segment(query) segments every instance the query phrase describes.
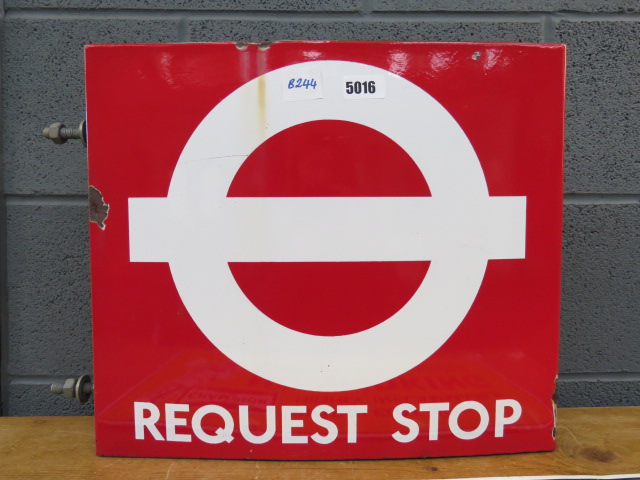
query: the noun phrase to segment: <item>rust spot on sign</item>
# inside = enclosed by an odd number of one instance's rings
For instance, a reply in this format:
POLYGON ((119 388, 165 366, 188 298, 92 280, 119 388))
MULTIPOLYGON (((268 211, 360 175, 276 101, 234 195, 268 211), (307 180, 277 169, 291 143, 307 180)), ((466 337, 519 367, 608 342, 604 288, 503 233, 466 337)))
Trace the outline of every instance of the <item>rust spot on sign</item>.
POLYGON ((276 42, 273 41, 265 41, 258 44, 258 48, 261 50, 265 50, 269 49, 272 44, 276 42))
POLYGON ((267 106, 265 78, 262 74, 258 79, 258 86, 257 84, 258 92, 258 103, 257 107, 258 123, 258 128, 261 133, 266 131, 267 127, 266 122, 266 110, 267 106))
POLYGON ((105 222, 108 216, 109 204, 105 203, 101 192, 93 186, 89 186, 89 206, 90 204, 89 217, 90 221, 96 223, 103 231, 105 228, 105 222))

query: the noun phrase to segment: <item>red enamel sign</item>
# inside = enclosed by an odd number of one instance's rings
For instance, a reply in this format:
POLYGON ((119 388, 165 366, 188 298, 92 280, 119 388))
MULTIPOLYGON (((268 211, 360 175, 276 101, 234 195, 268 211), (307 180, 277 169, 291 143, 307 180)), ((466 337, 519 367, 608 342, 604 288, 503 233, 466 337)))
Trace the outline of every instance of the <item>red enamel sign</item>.
POLYGON ((565 48, 559 45, 368 42, 282 42, 269 45, 214 44, 89 46, 86 52, 90 183, 110 207, 104 225, 91 224, 91 235, 97 452, 101 455, 219 458, 305 459, 374 458, 468 455, 554 449, 554 394, 558 354, 565 48))

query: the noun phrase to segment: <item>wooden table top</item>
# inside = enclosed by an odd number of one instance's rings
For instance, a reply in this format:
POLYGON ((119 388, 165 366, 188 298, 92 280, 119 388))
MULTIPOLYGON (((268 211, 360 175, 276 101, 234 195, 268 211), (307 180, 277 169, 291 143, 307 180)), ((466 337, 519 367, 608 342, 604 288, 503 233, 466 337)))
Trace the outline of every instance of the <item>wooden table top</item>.
POLYGON ((0 479, 142 479, 147 480, 194 479, 253 479, 257 480, 276 479, 330 480, 426 479, 497 476, 554 475, 603 475, 640 473, 640 407, 616 407, 612 408, 582 408, 560 409, 558 419, 558 447, 555 452, 469 457, 402 460, 336 461, 263 461, 154 459, 97 457, 95 453, 93 417, 0 417, 0 479))

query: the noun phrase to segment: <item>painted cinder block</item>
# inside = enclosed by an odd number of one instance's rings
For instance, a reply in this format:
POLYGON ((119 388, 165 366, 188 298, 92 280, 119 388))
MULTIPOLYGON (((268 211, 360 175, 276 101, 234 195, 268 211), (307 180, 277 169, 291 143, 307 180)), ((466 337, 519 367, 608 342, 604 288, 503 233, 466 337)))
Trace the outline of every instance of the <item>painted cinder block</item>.
POLYGON ((493 41, 512 42, 538 42, 541 37, 541 25, 536 22, 440 22, 431 23, 415 21, 351 21, 319 20, 307 21, 275 20, 193 20, 190 25, 190 39, 197 42, 208 41, 248 41, 255 42, 281 40, 392 40, 466 41, 483 42, 493 41))
POLYGON ((12 375, 59 375, 92 373, 90 286, 89 279, 87 206, 65 206, 53 204, 44 206, 32 205, 9 205, 8 210, 8 301, 9 319, 8 337, 9 353, 8 372, 12 375))
MULTIPOLYGON (((561 354, 560 371, 566 373, 589 372, 640 372, 640 323, 638 319, 640 304, 640 203, 624 205, 565 205, 562 312, 561 319, 561 354)), ((635 392, 635 401, 640 403, 640 391, 635 392)))
POLYGON ((50 392, 50 386, 47 382, 40 384, 25 384, 12 382, 8 387, 7 403, 4 406, 4 415, 13 416, 84 416, 93 414, 93 404, 90 400, 88 403, 82 404, 70 400, 62 396, 54 395, 50 392))
MULTIPOLYGON (((56 146, 41 136, 42 129, 55 121, 62 121, 68 126, 76 126, 85 116, 83 48, 88 43, 172 42, 177 40, 177 27, 174 21, 127 19, 86 20, 59 18, 31 20, 20 18, 9 18, 5 22, 3 69, 4 167, 5 194, 86 194, 86 150, 78 141, 56 146)), ((114 124, 114 136, 126 134, 118 130, 114 124)))
POLYGON ((360 8, 360 0, 324 0, 320 2, 313 0, 279 0, 275 1, 255 0, 162 0, 158 1, 148 0, 112 0, 108 1, 94 0, 64 0, 58 1, 36 0, 9 0, 4 4, 10 8, 68 8, 91 9, 95 8, 108 9, 151 9, 174 10, 181 9, 222 11, 227 10, 242 11, 240 10, 259 11, 352 11, 360 8))
POLYGON ((595 407, 618 406, 634 406, 640 403, 638 392, 640 392, 640 379, 628 380, 592 379, 563 380, 561 376, 558 382, 557 391, 559 407, 595 407))
POLYGON ((616 21, 581 22, 561 21, 557 27, 556 40, 568 46, 565 178, 565 192, 570 193, 640 193, 640 171, 638 160, 640 149, 640 137, 637 133, 640 122, 640 112, 637 101, 640 84, 640 24, 636 22, 616 21))
POLYGON ((449 12, 453 11, 488 12, 586 12, 590 13, 601 12, 637 12, 640 8, 640 4, 633 0, 618 0, 614 1, 600 0, 530 0, 525 2, 518 0, 485 0, 481 1, 465 0, 453 2, 446 0, 374 0, 374 10, 381 11, 436 11, 449 12))

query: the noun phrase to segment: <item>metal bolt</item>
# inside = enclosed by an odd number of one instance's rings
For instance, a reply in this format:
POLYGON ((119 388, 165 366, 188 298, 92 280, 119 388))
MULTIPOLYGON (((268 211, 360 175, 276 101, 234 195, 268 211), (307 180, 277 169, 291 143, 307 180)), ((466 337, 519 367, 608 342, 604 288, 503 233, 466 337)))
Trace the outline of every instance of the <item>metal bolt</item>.
POLYGON ((54 394, 58 395, 63 393, 63 383, 56 382, 51 385, 51 392, 54 394))
POLYGON ((44 128, 42 134, 46 138, 50 139, 57 144, 63 144, 69 139, 80 139, 86 147, 86 122, 82 121, 78 127, 67 127, 60 122, 54 123, 48 127, 44 128))
POLYGON ((89 375, 83 375, 78 378, 69 378, 62 382, 57 382, 51 385, 51 392, 58 395, 62 394, 67 398, 74 398, 80 403, 86 403, 93 392, 93 385, 89 375))

